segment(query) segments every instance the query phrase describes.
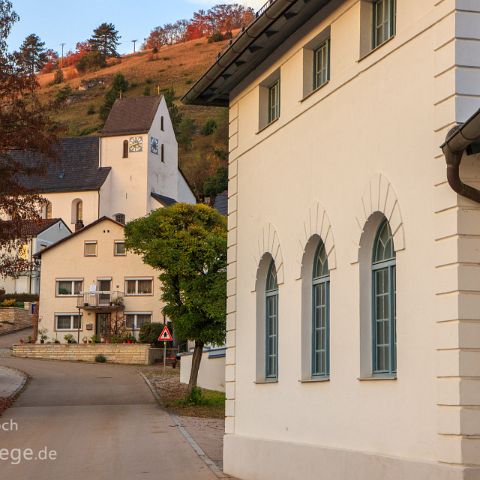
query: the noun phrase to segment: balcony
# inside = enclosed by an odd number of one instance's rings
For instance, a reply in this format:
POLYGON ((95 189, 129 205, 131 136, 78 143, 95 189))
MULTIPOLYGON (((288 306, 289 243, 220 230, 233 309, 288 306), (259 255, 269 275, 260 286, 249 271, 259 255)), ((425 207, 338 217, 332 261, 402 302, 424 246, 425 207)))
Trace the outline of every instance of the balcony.
POLYGON ((103 312, 109 312, 124 309, 124 292, 105 292, 100 291, 96 292, 84 292, 77 298, 77 308, 94 311, 103 312))

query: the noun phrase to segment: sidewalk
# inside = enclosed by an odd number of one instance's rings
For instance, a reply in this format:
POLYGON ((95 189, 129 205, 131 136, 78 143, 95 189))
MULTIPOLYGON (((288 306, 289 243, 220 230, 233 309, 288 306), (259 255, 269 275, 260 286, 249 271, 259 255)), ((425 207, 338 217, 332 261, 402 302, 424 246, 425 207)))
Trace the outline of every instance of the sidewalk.
POLYGON ((16 397, 24 387, 28 378, 26 374, 17 370, 6 367, 0 366, 0 413, 2 413, 5 409, 9 407, 16 397))

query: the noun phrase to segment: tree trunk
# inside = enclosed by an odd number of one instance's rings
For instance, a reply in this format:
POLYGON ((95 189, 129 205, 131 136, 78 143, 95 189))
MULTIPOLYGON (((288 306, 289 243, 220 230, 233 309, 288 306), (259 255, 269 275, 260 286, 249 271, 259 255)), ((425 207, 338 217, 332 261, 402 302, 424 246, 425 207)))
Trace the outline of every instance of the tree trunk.
POLYGON ((195 341, 195 345, 192 359, 192 363, 189 384, 188 388, 189 394, 193 388, 197 386, 198 374, 201 361, 203 353, 204 343, 205 342, 195 341))

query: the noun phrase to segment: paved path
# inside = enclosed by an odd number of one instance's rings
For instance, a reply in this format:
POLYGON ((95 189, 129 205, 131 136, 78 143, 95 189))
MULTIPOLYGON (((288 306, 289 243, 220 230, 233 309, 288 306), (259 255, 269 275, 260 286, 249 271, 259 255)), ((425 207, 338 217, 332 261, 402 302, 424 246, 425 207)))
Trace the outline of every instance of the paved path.
POLYGON ((0 398, 8 399, 18 393, 26 381, 26 375, 16 369, 12 369, 4 366, 0 366, 0 398))
POLYGON ((0 358, 0 365, 10 366, 27 372, 32 378, 24 392, 2 418, 2 422, 14 421, 18 426, 18 431, 0 431, 0 447, 8 450, 32 448, 35 457, 46 448, 57 453, 57 460, 35 460, 18 462, 10 456, 8 461, 0 461, 1 478, 47 480, 55 479, 70 480, 134 480, 138 479, 183 480, 212 480, 216 478, 198 457, 173 424, 169 416, 158 407, 135 367, 98 364, 86 364, 10 358, 0 358))
POLYGON ((20 339, 26 340, 33 332, 33 328, 29 328, 6 335, 0 335, 0 357, 10 356, 10 347, 15 344, 19 343, 20 339))

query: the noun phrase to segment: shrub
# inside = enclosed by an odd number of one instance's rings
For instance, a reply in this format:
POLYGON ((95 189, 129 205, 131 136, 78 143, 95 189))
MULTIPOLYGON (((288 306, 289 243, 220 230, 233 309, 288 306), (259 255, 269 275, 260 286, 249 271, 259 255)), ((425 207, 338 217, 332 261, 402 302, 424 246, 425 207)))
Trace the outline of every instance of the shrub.
POLYGON ((64 82, 64 74, 62 69, 57 69, 54 75, 54 78, 51 84, 55 85, 60 84, 64 82))
POLYGON ((95 362, 100 363, 106 363, 107 359, 106 358, 103 354, 97 354, 95 358, 95 362))
POLYGON ((201 129, 201 134, 205 136, 208 136, 213 134, 218 127, 216 121, 213 119, 208 119, 201 129))
POLYGON ((143 96, 150 96, 151 94, 151 87, 148 85, 146 85, 143 92, 143 96))
POLYGON ((5 300, 9 300, 13 299, 17 301, 18 302, 35 302, 39 299, 38 295, 30 294, 25 294, 27 293, 23 294, 6 294, 0 295, 0 302, 2 302, 5 300))
POLYGON ((81 57, 75 65, 77 69, 80 73, 85 73, 85 72, 98 70, 106 66, 106 60, 104 55, 98 51, 94 50, 81 57))
POLYGON ((219 42, 225 40, 225 36, 220 32, 214 32, 208 39, 208 43, 212 43, 219 42))
POLYGON ((11 307, 15 306, 16 302, 15 298, 10 300, 4 300, 0 305, 2 307, 11 307))
POLYGON ((73 92, 71 86, 68 84, 58 90, 55 96, 55 101, 58 105, 64 102, 71 96, 73 92))
MULTIPOLYGON (((165 325, 161 323, 149 323, 143 325, 140 330, 139 339, 140 343, 146 343, 151 344, 158 347, 163 346, 163 342, 159 342, 158 339, 165 325)), ((168 327, 171 328, 171 326, 168 327)))
POLYGON ((89 115, 94 115, 96 113, 95 106, 92 104, 90 104, 88 108, 87 113, 89 115))

